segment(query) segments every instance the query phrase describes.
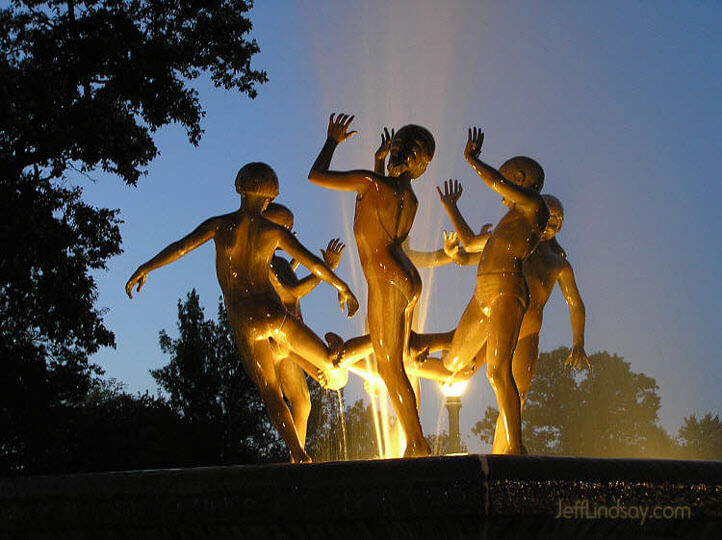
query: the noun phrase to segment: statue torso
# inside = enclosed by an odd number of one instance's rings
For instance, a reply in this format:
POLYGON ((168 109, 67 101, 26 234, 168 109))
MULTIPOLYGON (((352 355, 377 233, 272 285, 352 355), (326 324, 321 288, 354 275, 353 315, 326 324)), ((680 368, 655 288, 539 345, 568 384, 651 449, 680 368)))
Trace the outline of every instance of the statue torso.
POLYGON ((520 338, 540 331, 543 320, 543 310, 558 280, 560 272, 568 263, 565 258, 552 250, 549 242, 541 242, 534 251, 523 263, 523 270, 530 295, 530 303, 523 320, 520 332, 520 338))
POLYGON ((358 248, 362 266, 367 278, 383 276, 400 272, 418 275, 416 269, 401 248, 401 243, 406 239, 413 224, 419 204, 409 182, 391 178, 379 177, 366 191, 356 196, 356 210, 354 218, 354 234, 358 248))
POLYGON ((531 210, 524 210, 514 207, 505 214, 494 229, 483 250, 479 264, 478 274, 508 272, 521 274, 523 261, 527 259, 537 246, 549 218, 549 212, 540 195, 539 199, 540 203, 539 207, 531 210))
POLYGON ((287 287, 295 286, 299 281, 289 262, 284 258, 277 256, 272 256, 270 271, 269 277, 285 308, 291 313, 299 317, 301 316, 299 299, 294 295, 289 292, 287 287))
POLYGON ((217 217, 216 232, 214 237, 216 248, 216 267, 217 277, 228 306, 231 300, 234 304, 236 299, 253 295, 271 293, 274 297, 278 298, 269 280, 269 270, 271 259, 277 246, 273 230, 275 226, 260 216, 252 216, 238 212, 217 217))
POLYGON ((409 181, 383 177, 377 177, 365 192, 357 194, 354 223, 354 232, 358 247, 361 264, 367 280, 382 279, 396 284, 418 295, 421 285, 421 281, 418 272, 401 247, 401 243, 406 239, 412 226, 418 207, 418 201, 412 189, 409 181))

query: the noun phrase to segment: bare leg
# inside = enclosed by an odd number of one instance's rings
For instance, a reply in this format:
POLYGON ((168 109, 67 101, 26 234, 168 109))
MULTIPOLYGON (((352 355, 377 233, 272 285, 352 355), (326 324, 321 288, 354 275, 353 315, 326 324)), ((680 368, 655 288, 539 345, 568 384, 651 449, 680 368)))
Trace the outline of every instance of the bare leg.
POLYGON ((405 335, 408 301, 398 288, 392 285, 385 285, 379 280, 369 281, 369 296, 368 300, 369 312, 368 320, 371 339, 376 357, 379 374, 384 381, 389 395, 399 420, 404 430, 407 440, 405 457, 430 455, 430 449, 424 437, 418 415, 415 395, 404 369, 403 354, 407 339, 405 335))
MULTIPOLYGON (((422 351, 431 352, 447 349, 455 332, 453 330, 445 333, 438 333, 418 334, 414 332, 411 333, 410 341, 411 357, 416 358, 422 351)), ((352 365, 360 360, 365 358, 374 352, 369 334, 348 339, 344 344, 343 357, 341 361, 341 367, 352 365)))
MULTIPOLYGON (((519 299, 510 295, 501 295, 494 300, 490 306, 489 331, 486 345, 487 359, 487 376, 496 396, 499 413, 499 420, 504 424, 506 439, 506 448, 504 453, 521 454, 521 437, 520 401, 512 370, 512 360, 519 330, 525 309, 519 299)), ((499 437, 495 432, 495 446, 496 441, 499 437)))
POLYGON ((290 350, 310 362, 319 369, 326 370, 334 367, 329 357, 329 349, 325 343, 307 326, 299 319, 294 316, 289 314, 280 329, 279 338, 285 341, 290 350))
POLYGON ((355 337, 348 340, 344 343, 340 367, 343 367, 351 365, 371 355, 374 351, 370 336, 367 333, 366 335, 355 337))
MULTIPOLYGON (((520 403, 520 413, 523 412, 523 408, 534 374, 538 358, 539 338, 539 334, 531 334, 519 340, 515 349, 512 362, 512 370, 514 379, 519 393, 520 403)), ((496 447, 492 446, 492 453, 503 453, 505 450, 505 443, 507 437, 503 422, 501 422, 501 415, 497 420, 494 442, 496 447)))
POLYGON ((305 378, 301 369, 297 363, 298 356, 292 353, 293 357, 288 357, 282 360, 278 367, 278 372, 282 390, 289 404, 297 434, 302 447, 305 447, 305 443, 307 428, 307 424, 311 409, 311 403, 307 384, 305 378))
POLYGON ((270 344, 267 339, 251 342, 244 339, 244 332, 233 324, 233 317, 229 312, 229 318, 234 332, 234 336, 244 368, 256 385, 270 420, 288 446, 293 462, 311 462, 310 458, 303 448, 296 429, 292 415, 283 398, 280 381, 277 376, 275 364, 270 344))
POLYGON ((419 354, 422 350, 426 349, 430 352, 435 352, 448 349, 453 338, 454 330, 441 333, 421 333, 411 332, 411 345, 412 355, 415 356, 419 354))
POLYGON ((460 320, 448 350, 443 358, 444 365, 452 374, 470 368, 474 358, 486 341, 488 329, 488 321, 482 310, 482 307, 476 298, 472 297, 460 320))
POLYGON ((307 360, 294 353, 289 352, 289 356, 293 361, 296 364, 313 379, 318 383, 321 384, 319 374, 319 369, 313 364, 307 360))
POLYGON ((533 378, 537 364, 539 349, 539 334, 531 334, 519 340, 516 346, 512 362, 512 367, 514 379, 519 393, 520 401, 520 405, 522 409, 527 397, 533 378))

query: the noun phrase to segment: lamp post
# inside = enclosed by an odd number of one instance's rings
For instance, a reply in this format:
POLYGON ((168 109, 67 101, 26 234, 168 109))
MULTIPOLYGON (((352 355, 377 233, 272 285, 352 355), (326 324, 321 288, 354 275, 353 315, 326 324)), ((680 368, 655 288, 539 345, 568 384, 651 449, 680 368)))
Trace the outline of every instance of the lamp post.
POLYGON ((459 424, 460 411, 461 407, 461 397, 467 385, 467 381, 461 381, 457 382, 440 384, 441 391, 446 397, 445 404, 448 414, 448 418, 450 445, 450 449, 451 453, 461 453, 461 444, 459 424))
POLYGON ((446 403, 446 407, 448 414, 449 433, 451 449, 450 447, 451 453, 459 453, 461 450, 461 446, 459 424, 459 418, 461 405, 461 398, 458 396, 447 397, 446 403))

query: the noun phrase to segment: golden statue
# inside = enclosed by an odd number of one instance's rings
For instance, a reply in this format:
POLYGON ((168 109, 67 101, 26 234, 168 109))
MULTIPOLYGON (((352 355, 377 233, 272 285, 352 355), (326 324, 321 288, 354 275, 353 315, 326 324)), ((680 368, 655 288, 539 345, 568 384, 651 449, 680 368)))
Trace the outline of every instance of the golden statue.
MULTIPOLYGON (((442 365, 440 359, 426 358, 429 353, 448 349, 454 330, 442 333, 431 333, 421 334, 411 331, 409 342, 410 354, 405 360, 405 370, 415 376, 445 381, 453 376, 442 365)), ((374 352, 370 335, 366 334, 349 339, 345 342, 341 356, 340 368, 352 367, 363 376, 373 375, 377 373, 373 367, 367 369, 364 360, 374 352)), ((435 267, 457 261, 447 254, 447 250, 458 257, 458 240, 448 240, 444 234, 445 247, 431 252, 418 251, 411 248, 408 235, 402 243, 402 248, 415 267, 435 267)), ((375 153, 374 172, 382 176, 385 168, 385 159, 390 150, 392 140, 395 134, 395 129, 389 134, 388 128, 384 128, 381 137, 381 144, 375 153)), ((336 344, 343 341, 341 337, 330 332, 325 335, 328 342, 336 344)))
POLYGON ((354 232, 361 264, 368 286, 368 328, 380 376, 383 380, 407 440, 405 457, 430 455, 430 448, 424 437, 418 415, 415 395, 404 369, 404 359, 410 356, 411 327, 413 312, 421 290, 421 278, 401 246, 412 226, 418 204, 410 182, 423 174, 434 153, 435 145, 433 137, 425 128, 409 124, 398 130, 390 140, 389 151, 388 176, 365 170, 338 172, 328 170, 336 146, 356 133, 347 129, 354 117, 341 114, 335 119, 333 113, 329 120, 326 141, 309 173, 309 180, 318 185, 333 189, 357 192, 354 222, 354 232))
POLYGON ((337 290, 341 309, 347 308, 349 317, 355 314, 359 306, 349 287, 330 270, 323 261, 308 251, 289 230, 264 218, 262 213, 279 192, 278 179, 272 168, 265 163, 249 163, 239 170, 235 183, 237 192, 241 195, 241 205, 238 211, 208 219, 187 236, 167 247, 137 269, 126 284, 126 291, 131 299, 134 286, 139 291, 146 281, 149 272, 174 261, 211 239, 215 241, 217 278, 222 291, 229 322, 245 369, 256 385, 272 422, 288 446, 293 462, 309 462, 310 458, 302 447, 292 416, 283 398, 281 384, 276 371, 270 337, 322 370, 333 366, 337 352, 329 349, 302 321, 287 311, 271 283, 269 267, 276 248, 284 250, 321 279, 329 283, 337 290))
MULTIPOLYGON (((301 446, 305 448, 308 418, 311 411, 310 395, 303 371, 307 372, 312 378, 328 387, 336 385, 344 386, 346 382, 346 371, 336 369, 320 370, 311 362, 293 352, 282 344, 271 338, 276 364, 276 371, 283 395, 288 403, 301 446), (338 381, 339 374, 343 380, 338 381)), ((297 277, 294 266, 298 264, 296 260, 290 261, 274 254, 271 261, 271 271, 269 276, 272 284, 287 311, 299 319, 303 321, 300 306, 300 299, 310 293, 321 281, 318 276, 311 274, 301 279, 297 277)), ((293 213, 283 205, 276 203, 270 203, 262 215, 267 219, 291 231, 293 227, 294 219, 293 213)), ((334 270, 338 267, 345 245, 338 239, 332 239, 325 250, 321 250, 324 261, 330 270, 334 270)))
MULTIPOLYGON (((529 291, 529 305, 522 320, 519 336, 512 360, 513 377, 519 393, 520 401, 520 410, 522 410, 534 375, 539 352, 539 335, 542 325, 544 308, 553 290, 554 286, 558 283, 567 303, 570 313, 573 341, 572 349, 565 364, 577 369, 590 364, 584 348, 585 308, 577 287, 572 267, 566 258, 566 253, 554 237, 561 229, 564 217, 563 208, 559 200, 554 196, 544 194, 543 198, 550 212, 550 217, 539 244, 534 251, 523 263, 523 270, 529 291)), ((445 244, 448 255, 461 265, 478 264, 482 252, 470 253, 458 248, 458 241, 455 234, 451 232, 449 244, 445 244)), ((506 437, 503 423, 498 419, 491 453, 504 453, 506 437)), ((484 361, 484 349, 478 355, 473 370, 477 370, 484 361)))
POLYGON ((443 359, 445 367, 453 373, 473 369, 474 358, 485 343, 487 375, 496 396, 500 420, 505 426, 504 454, 521 454, 522 449, 519 393, 512 372, 512 360, 523 317, 529 304, 529 292, 523 272, 523 261, 528 258, 537 246, 549 220, 549 210, 539 192, 543 185, 544 177, 543 168, 535 161, 526 157, 515 157, 504 163, 498 171, 478 159, 483 141, 483 133, 476 128, 469 130, 464 155, 470 166, 490 188, 502 196, 502 202, 510 209, 491 232, 473 233, 456 206, 462 190, 458 182, 446 182, 444 192, 439 189, 440 198, 465 249, 472 252, 483 244, 478 267, 475 292, 460 320, 450 346, 443 359))

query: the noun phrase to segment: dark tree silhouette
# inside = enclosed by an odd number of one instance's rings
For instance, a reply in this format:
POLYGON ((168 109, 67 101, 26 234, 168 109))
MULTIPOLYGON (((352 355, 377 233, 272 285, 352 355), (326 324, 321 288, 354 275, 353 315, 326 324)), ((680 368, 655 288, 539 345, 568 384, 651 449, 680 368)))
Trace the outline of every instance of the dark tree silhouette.
POLYGON ((48 432, 61 429, 64 413, 81 403, 99 370, 87 358, 100 347, 114 346, 114 334, 103 324, 102 311, 95 307, 97 289, 91 271, 104 269, 109 258, 121 252, 118 211, 85 205, 80 188, 72 184, 67 173, 100 170, 116 174, 133 186, 158 151, 152 139, 156 129, 174 122, 184 127, 192 145, 199 142, 203 112, 197 93, 188 83, 207 72, 215 85, 255 96, 257 85, 267 80, 264 72, 252 69, 250 61, 259 48, 248 36, 252 23, 244 16, 252 2, 240 0, 212 0, 201 2, 165 2, 152 0, 64 1, 14 1, 0 11, 0 211, 3 217, 0 229, 0 352, 3 369, 0 386, 0 472, 46 472, 54 470, 52 451, 47 445, 48 432))
POLYGON ((710 412, 703 417, 699 418, 694 414, 684 419, 684 423, 679 430, 679 437, 682 448, 683 456, 688 459, 722 460, 722 422, 718 415, 713 415, 710 412))
POLYGON ((65 411, 81 403, 90 385, 92 377, 100 371, 87 358, 102 346, 114 346, 114 335, 103 325, 101 311, 95 308, 96 286, 90 271, 104 268, 109 257, 120 252, 120 238, 115 211, 94 208, 80 201, 80 190, 21 179, 13 184, 0 181, 0 212, 3 216, 0 233, 0 361, 3 371, 0 380, 0 460, 2 472, 47 472, 53 470, 53 452, 49 434, 61 429, 65 411))
POLYGON ((216 86, 238 90, 254 98, 256 84, 266 81, 265 73, 251 68, 251 58, 258 50, 256 42, 247 38, 252 26, 245 15, 253 2, 241 0, 213 0, 178 2, 147 0, 80 1, 76 0, 50 1, 16 1, 0 13, 0 86, 0 124, 3 128, 0 144, 0 168, 14 179, 36 165, 42 172, 41 179, 58 178, 69 168, 77 167, 85 171, 98 167, 117 174, 130 184, 136 184, 142 169, 158 154, 151 133, 172 122, 185 126, 190 143, 197 144, 202 134, 200 123, 203 113, 197 93, 187 82, 207 71, 216 86))
POLYGON ((161 349, 170 356, 170 362, 161 368, 150 372, 167 397, 170 407, 198 432, 192 437, 206 449, 198 452, 199 464, 246 463, 285 460, 285 456, 281 450, 283 446, 266 415, 262 402, 255 386, 242 367, 222 302, 218 305, 218 322, 206 320, 197 294, 195 290, 187 294, 186 301, 178 303, 178 337, 174 340, 163 330, 160 334, 161 349))
MULTIPOLYGON (((590 356, 592 368, 578 374, 563 365, 569 351, 563 347, 549 353, 541 353, 534 381, 522 413, 524 443, 531 454, 615 457, 677 457, 679 451, 675 440, 659 426, 657 416, 660 403, 655 380, 641 373, 632 373, 630 364, 618 356, 600 352, 590 356)), ((488 407, 483 419, 476 423, 472 432, 488 443, 492 442, 497 413, 494 408, 488 407)))

